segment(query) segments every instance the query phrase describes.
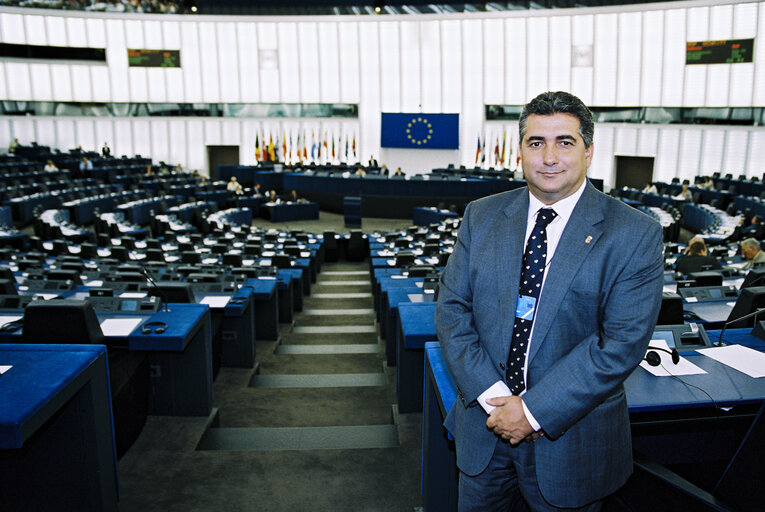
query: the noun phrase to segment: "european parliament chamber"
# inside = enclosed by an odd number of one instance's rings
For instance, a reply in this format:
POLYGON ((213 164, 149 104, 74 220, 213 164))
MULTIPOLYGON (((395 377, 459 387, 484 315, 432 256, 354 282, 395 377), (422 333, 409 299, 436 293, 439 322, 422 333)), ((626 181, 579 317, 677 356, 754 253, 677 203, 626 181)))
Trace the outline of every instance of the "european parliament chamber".
MULTIPOLYGON (((621 511, 765 511, 765 315, 765 168, 760 157, 765 145, 765 4, 742 0, 651 2, 605 0, 451 4, 390 0, 351 2, 324 0, 7 0, 0 2, 0 511, 452 511, 483 508, 466 502, 451 419, 455 409, 481 408, 484 395, 469 403, 437 313, 470 240, 472 224, 494 222, 468 215, 483 198, 531 195, 537 190, 527 129, 529 101, 546 91, 568 91, 586 104, 594 122, 594 137, 580 121, 575 135, 556 138, 555 159, 581 138, 587 148, 586 189, 660 225, 663 266, 659 313, 641 362, 623 375, 632 451, 631 477, 587 510, 621 511)), ((511 309, 497 296, 496 323, 513 316, 511 309)), ((558 110, 529 116, 572 116, 558 110)), ((582 325, 601 325, 582 314, 582 325)), ((537 427, 531 443, 546 435, 537 427)))

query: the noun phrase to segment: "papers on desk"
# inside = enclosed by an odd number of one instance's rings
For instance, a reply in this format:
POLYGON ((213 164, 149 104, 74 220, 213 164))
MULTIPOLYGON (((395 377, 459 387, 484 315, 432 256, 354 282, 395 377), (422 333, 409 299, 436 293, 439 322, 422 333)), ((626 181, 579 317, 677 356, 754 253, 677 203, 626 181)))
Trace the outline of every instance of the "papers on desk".
POLYGON ((98 255, 99 256, 103 258, 109 257, 111 253, 110 252, 108 249, 100 248, 96 250, 98 255))
POLYGON ((103 320, 100 324, 102 330, 105 336, 127 336, 140 324, 143 319, 139 317, 132 317, 128 318, 111 318, 103 320))
POLYGON ((85 282, 85 286, 94 287, 102 287, 103 285, 103 281, 101 280, 95 280, 91 281, 85 282))
POLYGON ((676 291, 677 286, 676 284, 672 284, 668 285, 666 283, 663 287, 663 292, 668 293, 675 293, 676 291))
POLYGON ((672 361, 671 354, 663 350, 670 351, 668 344, 665 340, 650 340, 648 352, 653 348, 660 348, 665 349, 654 351, 661 357, 661 362, 660 366, 651 366, 644 359, 640 364, 640 366, 655 376, 659 377, 664 376, 676 376, 705 374, 707 372, 681 356, 679 362, 676 366, 672 361))
POLYGON ((23 318, 21 315, 0 315, 0 327, 6 324, 19 321, 23 318))
POLYGON ((12 368, 12 366, 8 365, 0 365, 0 375, 4 374, 6 372, 12 368))
POLYGON ((754 378, 765 377, 765 354, 750 348, 739 345, 731 345, 723 347, 715 347, 696 350, 700 353, 730 367, 754 378))
POLYGON ((421 288, 422 288, 424 283, 422 282, 416 282, 414 283, 416 287, 421 288))
POLYGON ((205 304, 212 308, 222 308, 226 306, 230 300, 230 296, 225 295, 219 296, 214 296, 205 296, 200 302, 201 304, 205 304))
POLYGON ((59 297, 59 295, 54 293, 35 293, 33 297, 34 297, 34 299, 40 298, 44 300, 48 300, 53 299, 59 297))
POLYGON ((250 266, 254 265, 255 261, 254 259, 242 259, 244 260, 242 262, 244 266, 250 266))
POLYGON ((119 293, 119 297, 124 298, 143 298, 147 296, 147 293, 143 292, 124 292, 120 294, 119 293))
POLYGON ((201 263, 210 265, 213 264, 217 264, 218 262, 218 258, 204 258, 201 263))

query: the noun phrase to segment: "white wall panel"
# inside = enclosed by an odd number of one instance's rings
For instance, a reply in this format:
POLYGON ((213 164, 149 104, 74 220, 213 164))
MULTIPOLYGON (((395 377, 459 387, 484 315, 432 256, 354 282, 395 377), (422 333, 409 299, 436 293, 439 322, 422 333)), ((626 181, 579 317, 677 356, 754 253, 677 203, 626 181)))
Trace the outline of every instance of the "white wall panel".
POLYGON ((150 119, 151 141, 151 157, 154 162, 158 162, 163 161, 169 165, 171 165, 170 159, 168 125, 168 120, 164 119, 150 119))
POLYGON ((94 119, 84 118, 74 118, 76 134, 76 146, 81 146, 86 151, 98 151, 100 146, 96 139, 94 119))
POLYGON ((24 31, 24 20, 22 15, 7 13, 0 13, 0 35, 2 42, 14 44, 25 44, 27 43, 24 31))
POLYGON ((242 144, 241 137, 241 124, 239 119, 225 119, 221 121, 221 129, 222 145, 238 145, 242 144))
MULTIPOLYGON (((130 101, 135 102, 144 102, 149 101, 147 70, 146 68, 132 67, 127 70, 130 101)), ((146 49, 143 33, 143 23, 139 20, 125 20, 124 25, 126 49, 146 49)))
POLYGON ((30 80, 29 64, 23 62, 13 61, 9 61, 5 63, 7 79, 8 94, 10 98, 18 100, 32 100, 32 90, 30 80))
POLYGON ((636 106, 640 105, 642 47, 642 13, 620 13, 618 17, 618 44, 617 61, 616 104, 622 106, 636 106))
POLYGON ((636 155, 637 151, 638 127, 626 125, 624 126, 615 126, 614 130, 615 134, 614 143, 614 154, 627 156, 636 155))
POLYGON ((381 108, 383 112, 401 112, 401 80, 399 24, 395 22, 380 22, 379 27, 380 80, 381 108))
POLYGON ((422 53, 421 72, 422 95, 421 99, 422 109, 425 112, 442 112, 442 96, 441 85, 442 81, 441 62, 441 45, 440 28, 438 20, 420 23, 422 44, 421 49, 422 53))
MULTIPOLYGON (((49 64, 39 64, 30 64, 29 66, 31 85, 31 92, 34 99, 40 101, 51 101, 53 98, 52 84, 49 64)), ((0 82, 4 82, 2 79, 0 82)))
MULTIPOLYGON (((45 16, 46 31, 47 37, 47 44, 54 46, 67 46, 67 40, 65 18, 56 16, 45 16)), ((7 42, 13 42, 11 41, 6 41, 7 42)))
POLYGON ((235 23, 218 23, 216 28, 217 30, 217 37, 218 61, 220 80, 220 102, 235 103, 241 101, 240 97, 238 73, 238 55, 236 25, 235 23))
POLYGON ((572 46, 590 56, 590 65, 584 65, 572 67, 571 76, 571 92, 579 97, 586 105, 593 105, 593 74, 594 52, 594 15, 579 15, 572 17, 572 46))
POLYGON ((339 41, 340 55, 340 88, 341 96, 340 101, 346 103, 359 103, 360 63, 358 37, 358 24, 354 22, 337 23, 339 41))
MULTIPOLYGON (((461 112, 462 84, 462 46, 461 25, 459 21, 451 20, 440 22, 441 34, 442 56, 441 64, 442 74, 441 78, 442 108, 443 112, 461 112)), ((461 119, 460 132, 464 131, 461 119)))
POLYGON ((639 105, 644 106, 659 106, 661 102, 663 55, 664 11, 649 11, 642 14, 642 52, 640 88, 641 94, 639 105))
POLYGON ((296 103, 300 101, 300 81, 299 77, 297 23, 280 23, 277 25, 279 54, 279 65, 281 101, 289 103, 296 103))
POLYGON ((191 145, 186 137, 186 119, 170 119, 168 122, 168 142, 169 148, 168 161, 175 165, 180 162, 185 169, 187 166, 187 154, 186 149, 191 145))
POLYGON ((187 148, 187 168, 200 170, 201 173, 209 176, 207 160, 207 152, 204 142, 204 121, 190 118, 187 122, 187 131, 186 133, 189 144, 187 148))
POLYGON ((680 128, 661 128, 659 133, 658 152, 654 167, 654 180, 666 182, 670 182, 672 178, 678 175, 677 170, 679 145, 680 141, 680 128))
POLYGON ((121 20, 111 19, 106 21, 106 56, 107 60, 110 89, 111 101, 124 102, 130 101, 130 96, 128 87, 127 54, 127 48, 124 31, 124 25, 121 20))
POLYGON ((711 175, 712 173, 724 170, 723 159, 725 139, 725 129, 716 129, 706 128, 704 132, 700 162, 699 163, 699 174, 704 175, 711 175))
MULTIPOLYGON (((340 101, 340 55, 343 49, 338 46, 338 23, 318 23, 318 46, 316 42, 316 24, 310 24, 312 28, 307 39, 312 42, 314 48, 319 48, 319 54, 317 59, 313 59, 313 63, 320 63, 320 68, 312 72, 311 80, 311 84, 303 87, 303 98, 307 101, 306 93, 313 89, 312 97, 318 97, 322 103, 336 103, 340 101), (318 83, 320 83, 320 96, 316 90, 318 83), (320 81, 316 80, 318 75, 320 81)), ((305 79, 301 77, 305 85, 305 79)))
POLYGON ((36 140, 34 123, 32 117, 17 117, 12 122, 12 130, 15 138, 18 138, 20 144, 25 145, 29 145, 36 140))
MULTIPOLYGON (((462 71, 464 77, 473 77, 463 81, 463 101, 461 109, 462 115, 461 119, 462 129, 460 144, 461 148, 475 148, 476 136, 484 131, 484 102, 482 96, 483 89, 482 80, 482 60, 474 57, 480 54, 482 47, 482 25, 480 20, 463 20, 462 25, 462 38, 463 48, 462 71)), ((462 151, 462 157, 464 165, 472 165, 475 160, 470 151, 462 151)))
POLYGON ((106 48, 105 24, 105 20, 96 18, 89 18, 85 19, 88 46, 95 48, 106 48))
POLYGON ((617 14, 597 14, 595 18, 594 66, 593 105, 614 105, 616 101, 617 73, 617 62, 618 40, 617 36, 618 18, 617 14))
POLYGON ((746 172, 748 176, 756 176, 761 179, 765 172, 765 165, 763 165, 762 155, 765 154, 765 130, 757 130, 750 133, 748 148, 747 165, 746 172))
POLYGON ((114 155, 126 155, 130 156, 139 154, 145 157, 150 157, 149 153, 143 153, 135 149, 133 145, 133 137, 132 120, 122 118, 114 120, 114 139, 111 147, 114 155))
MULTIPOLYGON (((166 101, 184 101, 183 74, 183 69, 186 57, 182 50, 180 55, 181 63, 181 68, 166 68, 162 70, 167 94, 166 101)), ((163 21, 162 26, 164 49, 181 50, 181 45, 180 24, 176 22, 163 21)))
MULTIPOLYGON (((731 106, 741 106, 762 105, 762 103, 751 103, 755 92, 754 88, 755 64, 759 57, 765 59, 765 56, 758 55, 757 44, 764 48, 764 37, 757 38, 758 5, 763 4, 749 3, 734 6, 733 21, 733 38, 737 39, 744 38, 755 38, 755 62, 738 64, 731 66, 730 82, 728 91, 727 104, 731 106)), ((759 68, 763 68, 762 63, 759 68)))
POLYGON ((367 160, 372 153, 379 155, 380 139, 381 88, 383 81, 381 75, 381 69, 379 45, 380 40, 378 23, 368 22, 359 24, 358 31, 359 58, 360 64, 360 90, 359 123, 365 128, 360 133, 360 137, 358 141, 360 154, 363 162, 367 160))
MULTIPOLYGON (((166 81, 167 70, 163 68, 148 68, 146 71, 148 101, 153 102, 164 102, 169 101, 167 92, 166 81)), ((144 47, 148 49, 168 49, 164 42, 162 26, 161 22, 157 21, 144 20, 144 47)))
POLYGON ((197 22, 184 22, 180 24, 181 40, 181 57, 183 80, 183 100, 186 102, 199 102, 203 101, 202 83, 201 74, 201 56, 199 46, 199 31, 197 22))
POLYGON ((242 102, 260 102, 260 89, 258 67, 258 49, 255 23, 237 23, 237 29, 239 66, 240 96, 242 102))
POLYGON ((400 56, 401 64, 401 112, 416 112, 421 110, 421 102, 420 97, 421 91, 420 72, 421 74, 420 61, 420 46, 419 23, 415 22, 400 22, 401 52, 400 56))
POLYGON ((202 22, 198 24, 199 38, 200 69, 202 76, 202 100, 206 102, 216 102, 220 100, 220 76, 218 64, 218 49, 216 33, 216 23, 210 22, 202 22))
POLYGON ((614 136, 615 126, 608 124, 600 124, 597 129, 595 135, 597 142, 593 147, 593 157, 591 166, 587 174, 589 177, 604 180, 604 186, 608 189, 612 187, 614 182, 614 173, 613 169, 614 163, 614 136))
POLYGON ((148 157, 153 157, 151 139, 151 129, 150 120, 143 118, 137 118, 132 123, 133 151, 138 154, 148 157))
MULTIPOLYGON (((527 19, 527 45, 526 52, 527 56, 526 81, 526 91, 528 96, 524 103, 540 93, 548 90, 549 71, 549 49, 550 39, 548 27, 548 19, 545 17, 535 17, 527 19)), ((472 75, 468 74, 465 76, 469 77, 472 75)))
POLYGON ((24 27, 26 43, 33 45, 47 45, 47 39, 45 17, 43 16, 29 15, 24 15, 24 27))
POLYGON ((8 72, 6 68, 6 64, 0 60, 0 98, 10 98, 8 91, 8 72))
POLYGON ((553 91, 558 90, 570 91, 571 87, 571 54, 572 42, 571 17, 565 16, 554 16, 550 18, 549 76, 548 89, 553 91))
POLYGON ((681 132, 680 147, 678 163, 678 171, 677 175, 681 180, 688 179, 693 183, 693 178, 699 174, 700 164, 700 156, 702 148, 702 129, 686 128, 681 132))
MULTIPOLYGON (((728 102, 728 93, 730 81, 730 77, 732 65, 728 64, 708 65, 707 80, 707 85, 705 105, 710 106, 725 106, 728 102)), ((728 5, 710 7, 709 32, 708 36, 710 40, 719 40, 732 38, 733 30, 733 6, 728 5)))
POLYGON ((75 124, 74 120, 70 118, 64 118, 62 119, 56 119, 56 136, 58 147, 61 151, 67 151, 77 147, 76 139, 75 124))
POLYGON ((665 11, 664 36, 664 51, 662 81, 662 106, 683 106, 683 85, 685 77, 686 27, 685 10, 681 9, 665 11))
POLYGON ((70 73, 70 67, 63 64, 52 64, 50 67, 54 99, 60 101, 73 101, 72 86, 72 81, 70 73))
POLYGON ((747 149, 749 134, 748 130, 730 129, 726 131, 725 151, 723 165, 724 170, 737 176, 745 172, 746 167, 747 149))
MULTIPOLYGON (((687 65, 685 69, 684 94, 683 101, 683 106, 702 106, 706 105, 707 72, 710 66, 704 65, 687 65)), ((705 7, 688 9, 687 26, 687 41, 692 42, 709 40, 709 8, 705 7)))
MULTIPOLYGON (((56 139, 56 132, 55 119, 47 117, 38 117, 35 121, 35 131, 36 141, 39 145, 48 146, 52 149, 60 147, 56 139)), ((4 123, 0 123, 1 126, 4 123)))
POLYGON ((73 97, 74 101, 83 102, 92 101, 92 94, 90 68, 92 66, 86 65, 72 65, 71 68, 72 77, 73 97))
POLYGON ((12 134, 11 123, 11 118, 5 117, 0 119, 0 149, 7 151, 10 141, 14 138, 12 134))
MULTIPOLYGON (((259 62, 260 78, 261 101, 266 102, 277 102, 281 101, 280 90, 281 86, 278 65, 278 58, 275 62, 277 67, 266 67, 264 62, 259 62)), ((265 50, 270 50, 278 52, 277 33, 276 23, 259 23, 257 26, 258 46, 261 52, 265 50)))
POLYGON ((484 81, 484 100, 485 104, 503 104, 505 79, 504 67, 505 63, 504 22, 502 19, 488 19, 483 21, 483 59, 484 81))
POLYGON ((163 39, 162 25, 160 21, 153 19, 151 20, 143 20, 143 32, 144 38, 143 40, 144 48, 149 49, 166 49, 163 39))
POLYGON ((251 119, 242 119, 241 124, 242 138, 240 146, 240 151, 239 160, 241 165, 255 165, 255 144, 256 134, 260 140, 259 124, 260 125, 258 121, 251 119))
MULTIPOLYGON (((322 102, 323 97, 331 97, 336 98, 338 94, 337 44, 329 34, 335 24, 331 23, 323 23, 319 24, 313 23, 301 23, 297 26, 299 50, 298 54, 300 83, 300 96, 302 101, 309 102, 322 102)), ((334 98, 331 102, 337 101, 334 98)))
POLYGON ((85 21, 83 18, 75 17, 68 17, 66 20, 67 42, 67 46, 83 47, 87 47, 88 45, 85 21))
MULTIPOLYGON (((220 120, 214 119, 216 120, 206 120, 204 124, 204 145, 223 145, 221 124, 220 120)), ((274 139, 274 143, 277 144, 277 138, 275 135, 274 139)), ((278 132, 274 133, 278 135, 278 132)))
POLYGON ((638 130, 636 155, 639 156, 655 157, 657 153, 659 131, 659 127, 645 125, 641 125, 638 130))

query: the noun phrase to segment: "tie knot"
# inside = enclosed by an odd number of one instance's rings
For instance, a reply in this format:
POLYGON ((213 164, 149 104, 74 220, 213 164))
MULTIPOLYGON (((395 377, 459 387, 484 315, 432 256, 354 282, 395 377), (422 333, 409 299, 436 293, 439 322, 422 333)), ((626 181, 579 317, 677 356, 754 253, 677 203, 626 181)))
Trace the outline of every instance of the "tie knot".
POLYGON ((557 213, 553 209, 549 208, 543 208, 538 211, 538 213, 536 221, 536 225, 543 228, 547 226, 557 215, 557 213))

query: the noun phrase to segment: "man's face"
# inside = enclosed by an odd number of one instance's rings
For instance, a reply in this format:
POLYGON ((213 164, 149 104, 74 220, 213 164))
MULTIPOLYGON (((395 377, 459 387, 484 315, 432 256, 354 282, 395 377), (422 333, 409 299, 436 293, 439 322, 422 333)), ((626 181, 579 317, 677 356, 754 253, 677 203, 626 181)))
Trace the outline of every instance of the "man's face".
POLYGON ((753 259, 756 253, 756 251, 753 246, 743 245, 741 247, 741 251, 744 257, 748 260, 749 260, 753 259))
POLYGON ((580 122, 574 115, 563 113, 556 113, 551 115, 529 115, 526 121, 526 132, 520 144, 520 152, 524 175, 531 193, 545 204, 551 204, 573 194, 583 182, 592 159, 593 143, 587 149, 579 132, 580 122))

